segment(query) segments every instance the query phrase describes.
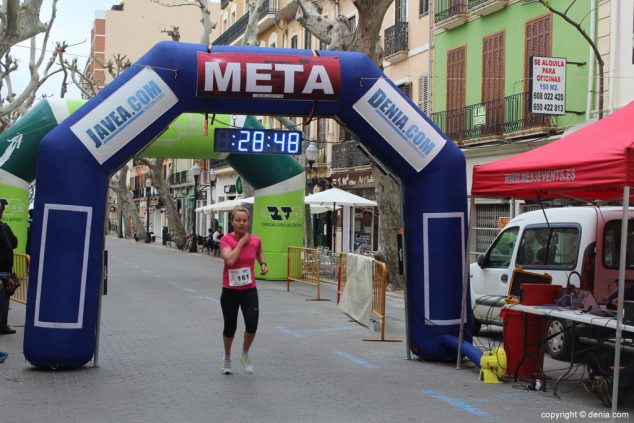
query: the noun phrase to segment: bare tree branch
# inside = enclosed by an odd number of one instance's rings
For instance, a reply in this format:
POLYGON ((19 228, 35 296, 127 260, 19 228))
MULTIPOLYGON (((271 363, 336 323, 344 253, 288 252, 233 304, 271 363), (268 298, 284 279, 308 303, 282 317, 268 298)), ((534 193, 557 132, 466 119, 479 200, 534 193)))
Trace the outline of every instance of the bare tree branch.
MULTIPOLYGON (((27 40, 49 29, 52 24, 52 20, 47 24, 42 23, 39 19, 40 10, 43 0, 25 0, 21 3, 17 0, 3 0, 0 10, 0 57, 4 56, 14 44, 27 40)), ((57 0, 54 0, 52 7, 55 12, 57 0)))
MULTIPOLYGON (((217 24, 211 21, 211 12, 208 6, 207 0, 197 0, 185 1, 177 3, 167 3, 160 0, 150 0, 154 3, 166 7, 173 7, 194 6, 198 7, 201 13, 201 22, 203 26, 203 30, 200 43, 209 45, 211 33, 217 24)), ((179 41, 180 37, 179 38, 173 41, 179 41)))
POLYGON ((49 77, 61 71, 61 69, 51 70, 56 61, 63 53, 66 45, 58 45, 43 70, 43 76, 40 76, 40 70, 47 53, 47 46, 51 29, 56 17, 57 0, 53 0, 50 20, 46 26, 39 21, 39 14, 42 0, 31 0, 25 1, 21 4, 16 0, 4 0, 0 12, 0 57, 3 57, 3 69, 1 86, 3 84, 7 90, 5 98, 0 98, 0 130, 12 123, 31 106, 35 98, 36 92, 49 77), (10 55, 11 41, 16 42, 23 41, 26 34, 30 34, 30 46, 29 68, 30 78, 24 90, 18 95, 14 94, 10 73, 18 70, 18 64, 10 55), (34 36, 44 31, 44 37, 37 55, 38 48, 34 36))
POLYGON ((258 32, 257 30, 259 18, 259 11, 262 5, 263 0, 248 0, 249 17, 247 25, 241 43, 242 46, 258 46, 259 42, 257 38, 258 32))
POLYGON ((337 21, 322 16, 322 8, 316 0, 297 0, 298 8, 295 19, 306 29, 324 43, 328 45, 332 44, 331 32, 336 25, 337 21))
POLYGON ((161 33, 167 33, 170 37, 172 40, 177 42, 180 41, 180 37, 181 37, 180 33, 179 28, 178 26, 172 26, 171 29, 165 29, 161 30, 161 33))

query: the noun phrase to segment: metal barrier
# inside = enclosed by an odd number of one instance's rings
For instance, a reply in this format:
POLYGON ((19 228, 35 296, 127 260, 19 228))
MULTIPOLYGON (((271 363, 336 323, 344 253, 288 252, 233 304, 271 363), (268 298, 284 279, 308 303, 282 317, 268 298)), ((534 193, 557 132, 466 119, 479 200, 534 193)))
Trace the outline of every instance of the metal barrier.
MULTIPOLYGON (((391 339, 385 339, 386 310, 386 292, 387 268, 386 263, 373 259, 372 280, 372 313, 381 321, 381 335, 380 339, 364 339, 364 341, 393 342, 402 342, 401 340, 391 339)), ((339 303, 340 297, 345 287, 346 281, 346 276, 347 254, 343 253, 339 255, 338 270, 338 282, 337 303, 339 303)))
POLYGON ((315 249, 299 247, 288 247, 288 260, 287 283, 287 292, 290 292, 290 282, 294 281, 316 286, 317 291, 317 295, 316 299, 309 299, 307 300, 328 301, 320 298, 320 254, 319 250, 315 249))
POLYGON ((17 276, 20 282, 20 287, 16 289, 14 293, 10 298, 14 301, 21 304, 26 304, 27 294, 29 279, 28 274, 29 270, 30 256, 25 254, 20 254, 16 253, 14 256, 14 264, 13 268, 14 272, 17 276))

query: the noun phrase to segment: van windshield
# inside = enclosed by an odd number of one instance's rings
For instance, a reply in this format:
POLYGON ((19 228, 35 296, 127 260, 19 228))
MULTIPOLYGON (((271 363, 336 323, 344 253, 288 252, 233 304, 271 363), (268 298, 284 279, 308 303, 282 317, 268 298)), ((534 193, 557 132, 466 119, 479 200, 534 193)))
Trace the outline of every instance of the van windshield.
POLYGON ((578 254, 580 231, 577 226, 571 227, 552 227, 529 227, 524 230, 517 255, 516 264, 530 268, 531 266, 538 267, 546 266, 565 269, 571 269, 575 267, 578 254))
MULTIPOLYGON (((620 251, 621 229, 621 220, 611 220, 605 226, 603 241, 603 255, 602 259, 604 267, 610 269, 619 269, 620 251)), ((634 269, 634 225, 632 219, 628 222, 626 265, 627 269, 634 269)))

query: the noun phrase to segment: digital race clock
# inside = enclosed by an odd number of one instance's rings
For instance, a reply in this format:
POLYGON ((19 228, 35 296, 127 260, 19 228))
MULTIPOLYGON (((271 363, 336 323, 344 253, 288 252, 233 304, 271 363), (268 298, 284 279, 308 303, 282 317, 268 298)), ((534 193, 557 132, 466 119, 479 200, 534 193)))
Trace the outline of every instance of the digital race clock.
POLYGON ((301 154, 302 132, 298 131, 263 129, 216 128, 214 131, 214 152, 245 153, 284 154, 294 155, 301 154))

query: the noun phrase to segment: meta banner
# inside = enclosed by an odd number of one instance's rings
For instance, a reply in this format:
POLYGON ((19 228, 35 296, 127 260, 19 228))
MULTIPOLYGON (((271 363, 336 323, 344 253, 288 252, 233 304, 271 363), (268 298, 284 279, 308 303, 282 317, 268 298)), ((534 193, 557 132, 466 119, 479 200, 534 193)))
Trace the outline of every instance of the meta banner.
POLYGON ((93 155, 98 162, 102 164, 177 103, 178 99, 166 83, 151 68, 146 67, 124 84, 98 106, 73 125, 70 129, 80 140, 93 155))
POLYGON ((314 100, 337 101, 340 94, 340 65, 338 57, 320 57, 302 56, 198 52, 197 96, 202 97, 222 97, 260 99, 314 100))
POLYGON ((420 112, 404 99, 403 95, 383 79, 379 79, 353 106, 356 112, 362 117, 418 172, 430 163, 443 147, 446 141, 438 131, 421 116, 420 112))

